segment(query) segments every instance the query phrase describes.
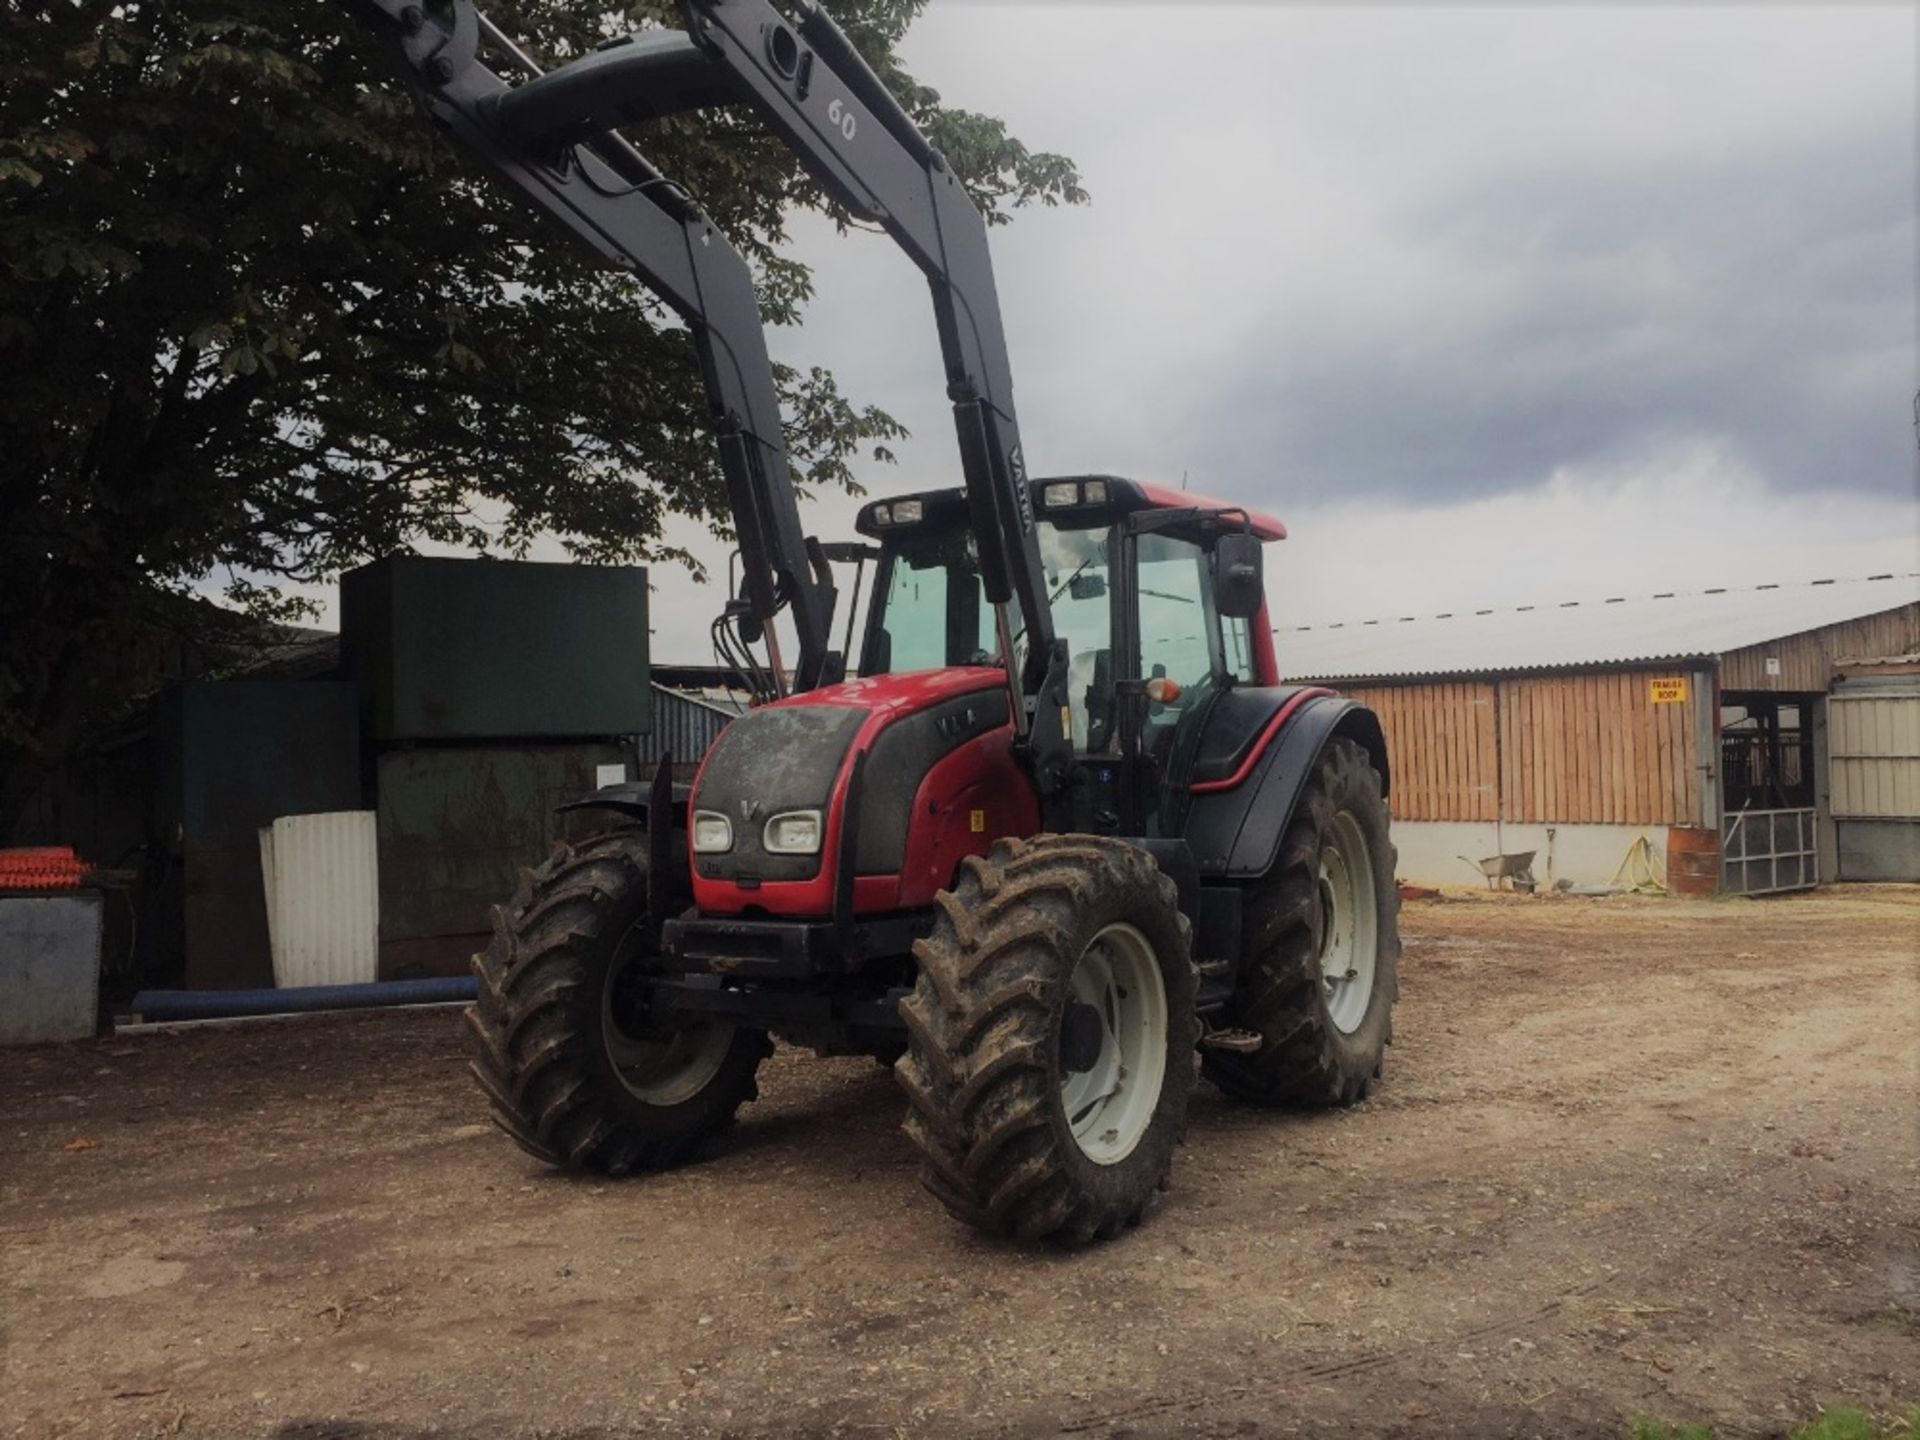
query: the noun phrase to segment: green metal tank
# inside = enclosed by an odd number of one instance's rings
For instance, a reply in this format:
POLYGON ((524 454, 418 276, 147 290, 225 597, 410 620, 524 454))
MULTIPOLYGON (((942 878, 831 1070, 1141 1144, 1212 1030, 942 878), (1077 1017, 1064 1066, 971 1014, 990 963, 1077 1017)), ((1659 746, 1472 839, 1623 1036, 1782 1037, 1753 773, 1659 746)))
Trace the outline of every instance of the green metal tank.
POLYGON ((406 556, 391 556, 347 573, 341 579, 342 662, 360 686, 371 742, 579 737, 641 734, 651 729, 647 585, 645 568, 406 556))

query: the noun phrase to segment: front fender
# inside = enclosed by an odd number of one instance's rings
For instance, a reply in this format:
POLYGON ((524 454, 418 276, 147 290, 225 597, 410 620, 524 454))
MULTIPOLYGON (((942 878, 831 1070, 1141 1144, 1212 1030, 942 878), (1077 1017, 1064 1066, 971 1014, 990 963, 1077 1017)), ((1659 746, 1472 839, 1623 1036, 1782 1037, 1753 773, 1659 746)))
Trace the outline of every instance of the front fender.
MULTIPOLYGON (((620 782, 591 792, 556 807, 558 813, 566 813, 598 810, 617 814, 650 829, 655 787, 649 782, 620 782)), ((673 782, 668 800, 670 827, 684 829, 686 824, 685 807, 691 786, 683 782, 673 782)))
POLYGON ((1184 832, 1201 873, 1208 878, 1249 879, 1263 876, 1271 870, 1307 779, 1325 746, 1336 737, 1350 738, 1364 747, 1382 778, 1383 794, 1391 783, 1387 749, 1379 719, 1367 707, 1329 692, 1300 697, 1238 784, 1193 795, 1184 832))
POLYGON ((687 806, 690 787, 673 780, 670 756, 663 756, 650 783, 625 782, 605 787, 558 807, 559 813, 601 811, 615 814, 640 826, 646 834, 648 903, 647 920, 651 941, 657 947, 663 920, 685 908, 691 900, 691 871, 685 851, 689 843, 687 806), (658 816, 664 823, 653 823, 658 816))

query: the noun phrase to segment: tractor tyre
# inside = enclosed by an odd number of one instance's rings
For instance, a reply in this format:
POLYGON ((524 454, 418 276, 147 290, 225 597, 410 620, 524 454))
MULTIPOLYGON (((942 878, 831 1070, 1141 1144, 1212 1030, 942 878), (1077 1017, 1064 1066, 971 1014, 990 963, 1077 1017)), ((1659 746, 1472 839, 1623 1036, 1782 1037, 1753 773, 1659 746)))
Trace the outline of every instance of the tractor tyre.
POLYGON ((1223 1023, 1258 1033, 1262 1047, 1250 1053, 1206 1050, 1202 1070, 1226 1093, 1256 1103, 1313 1107, 1347 1106, 1365 1099, 1382 1075, 1397 988, 1399 894, 1382 781, 1363 746, 1336 736, 1322 752, 1296 807, 1272 871, 1244 896, 1242 953, 1236 988, 1223 1023))
POLYGON ((1138 1223, 1154 1191, 1165 1187, 1195 1081, 1196 986, 1187 919, 1178 911, 1176 887, 1144 850, 1110 838, 1075 834, 999 841, 988 856, 966 859, 953 888, 938 895, 934 932, 914 945, 918 982, 900 1005, 909 1045, 895 1070, 911 1104, 904 1128, 922 1153, 922 1183, 955 1217, 988 1233, 1086 1244, 1138 1223))
POLYGON ((573 847, 560 845, 546 864, 523 874, 513 899, 492 909, 492 941, 473 961, 478 997, 466 1015, 473 1047, 471 1070, 488 1097, 494 1121, 527 1152, 556 1167, 612 1175, 668 1166, 689 1159, 703 1140, 727 1127, 742 1104, 758 1096, 754 1072, 773 1047, 765 1034, 717 1022, 686 1024, 646 1020, 634 986, 648 968, 646 835, 628 828, 573 847))

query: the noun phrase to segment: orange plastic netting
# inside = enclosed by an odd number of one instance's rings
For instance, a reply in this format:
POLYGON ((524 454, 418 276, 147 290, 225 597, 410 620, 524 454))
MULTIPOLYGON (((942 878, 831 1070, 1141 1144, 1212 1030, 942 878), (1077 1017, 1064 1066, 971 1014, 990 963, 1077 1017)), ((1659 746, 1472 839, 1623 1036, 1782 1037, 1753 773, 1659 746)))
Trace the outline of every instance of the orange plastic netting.
POLYGON ((33 847, 0 850, 0 891, 64 889, 77 887, 90 873, 90 867, 69 847, 33 847))

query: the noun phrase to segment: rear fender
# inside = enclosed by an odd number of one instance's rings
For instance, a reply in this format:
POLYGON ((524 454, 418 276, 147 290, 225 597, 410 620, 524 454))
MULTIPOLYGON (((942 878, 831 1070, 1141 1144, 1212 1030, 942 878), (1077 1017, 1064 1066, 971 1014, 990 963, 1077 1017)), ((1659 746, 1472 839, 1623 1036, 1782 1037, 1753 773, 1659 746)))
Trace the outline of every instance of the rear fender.
POLYGON ((1194 794, 1187 818, 1186 836, 1202 876, 1238 880, 1258 878, 1270 872, 1307 780, 1326 745, 1337 737, 1350 738, 1363 747, 1382 778, 1383 794, 1390 783, 1387 748, 1378 718, 1367 707, 1329 692, 1299 696, 1237 785, 1194 794))

